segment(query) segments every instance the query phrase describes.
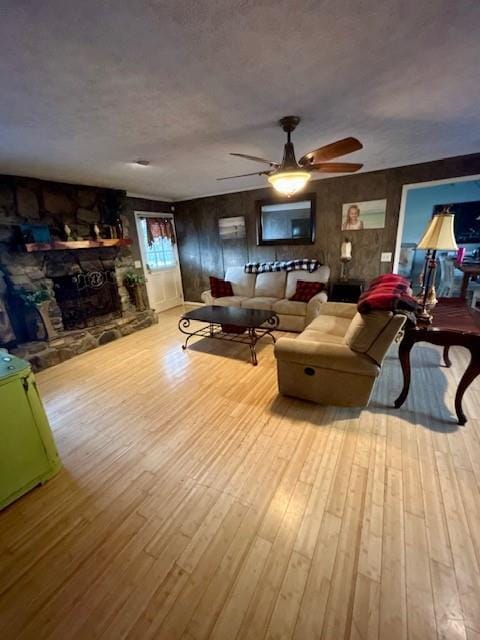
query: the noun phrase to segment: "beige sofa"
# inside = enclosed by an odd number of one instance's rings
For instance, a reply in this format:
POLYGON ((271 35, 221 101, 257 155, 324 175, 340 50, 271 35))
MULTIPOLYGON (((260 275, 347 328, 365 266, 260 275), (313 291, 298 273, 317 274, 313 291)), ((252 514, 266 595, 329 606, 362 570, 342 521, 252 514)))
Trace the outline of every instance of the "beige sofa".
POLYGON ((364 315, 358 313, 354 304, 328 302, 320 306, 320 313, 297 338, 279 338, 275 346, 279 391, 283 394, 327 405, 362 407, 368 404, 386 352, 401 330, 406 316, 383 312, 374 312, 364 315))
POLYGON ((312 273, 305 271, 277 272, 253 274, 245 273, 244 267, 231 267, 226 270, 225 280, 231 282, 234 295, 220 298, 213 298, 210 291, 203 292, 201 298, 204 303, 226 306, 233 306, 258 309, 274 310, 279 319, 279 329, 296 332, 300 332, 319 314, 321 305, 327 301, 327 292, 321 292, 313 297, 308 303, 292 301, 288 299, 295 294, 297 280, 327 284, 330 274, 330 268, 324 265, 312 273))

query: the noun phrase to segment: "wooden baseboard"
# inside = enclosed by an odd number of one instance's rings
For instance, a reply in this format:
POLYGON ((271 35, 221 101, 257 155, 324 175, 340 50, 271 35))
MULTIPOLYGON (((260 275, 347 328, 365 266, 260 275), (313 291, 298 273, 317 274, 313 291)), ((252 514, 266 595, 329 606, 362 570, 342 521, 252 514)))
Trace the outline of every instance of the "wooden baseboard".
POLYGON ((184 300, 184 304, 187 305, 195 306, 199 307, 200 306, 204 306, 205 303, 201 302, 185 301, 184 300))

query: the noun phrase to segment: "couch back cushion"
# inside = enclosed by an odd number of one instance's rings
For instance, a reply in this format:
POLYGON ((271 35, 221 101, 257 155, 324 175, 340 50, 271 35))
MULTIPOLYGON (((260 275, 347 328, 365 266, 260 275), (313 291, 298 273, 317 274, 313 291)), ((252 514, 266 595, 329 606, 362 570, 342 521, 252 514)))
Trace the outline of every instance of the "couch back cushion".
POLYGON ((348 329, 344 337, 344 342, 352 351, 367 355, 380 366, 388 349, 405 322, 406 317, 399 315, 394 315, 388 312, 373 312, 363 315, 357 312, 352 320, 348 329))
POLYGON ((301 270, 288 272, 286 286, 285 297, 289 299, 295 294, 298 279, 299 280, 310 282, 318 282, 326 285, 328 282, 330 274, 330 269, 327 265, 323 265, 318 269, 311 273, 301 270))
POLYGON ((254 295, 256 274, 246 274, 243 266, 239 267, 228 267, 225 274, 225 280, 231 282, 234 295, 238 296, 253 297, 254 295))
POLYGON ((271 297, 281 299, 285 298, 286 271, 281 271, 279 272, 266 272, 257 274, 256 279, 254 295, 256 297, 271 297))

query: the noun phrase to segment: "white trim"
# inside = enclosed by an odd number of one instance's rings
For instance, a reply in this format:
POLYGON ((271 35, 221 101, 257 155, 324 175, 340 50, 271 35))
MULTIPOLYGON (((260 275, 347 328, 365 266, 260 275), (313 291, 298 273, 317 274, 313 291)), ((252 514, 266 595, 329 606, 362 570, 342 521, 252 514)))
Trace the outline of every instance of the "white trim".
POLYGON ((393 272, 396 273, 398 268, 403 230, 405 219, 405 212, 408 192, 416 188, 420 188, 445 184, 449 184, 472 181, 480 179, 480 174, 474 174, 465 176, 421 182, 406 184, 402 185, 402 192, 398 223, 397 228, 397 232, 393 265, 393 272))
POLYGON ((188 305, 198 307, 204 306, 206 304, 202 302, 186 301, 184 301, 183 305, 188 305))
MULTIPOLYGON (((140 225, 140 218, 164 216, 171 219, 175 237, 177 238, 174 213, 145 212, 147 211, 134 210, 134 215, 142 266, 142 270, 147 280, 148 280, 149 273, 146 267, 145 250, 142 239, 142 235, 140 225)), ((177 241, 174 245, 174 253, 176 261, 175 265, 158 270, 160 271, 175 270, 177 273, 181 296, 177 306, 181 306, 184 302, 183 282, 182 281, 177 241)), ((174 307, 167 307, 165 308, 155 309, 155 311, 160 312, 174 307)), ((149 297, 148 284, 147 282, 147 297, 149 297)))
POLYGON ((155 201, 162 201, 170 203, 174 202, 172 198, 162 197, 164 196, 158 196, 143 194, 136 193, 127 191, 127 197, 137 198, 155 201))

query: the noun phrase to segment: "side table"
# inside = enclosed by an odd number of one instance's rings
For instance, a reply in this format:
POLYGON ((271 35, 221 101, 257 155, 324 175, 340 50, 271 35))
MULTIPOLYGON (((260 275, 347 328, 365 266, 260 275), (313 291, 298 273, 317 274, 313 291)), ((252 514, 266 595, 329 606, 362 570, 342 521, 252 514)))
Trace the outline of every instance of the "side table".
POLYGON ((406 330, 403 338, 399 346, 399 356, 403 374, 403 389, 393 405, 397 408, 401 407, 408 395, 411 378, 410 353, 415 344, 419 342, 425 342, 444 347, 443 354, 445 365, 450 368, 449 350, 450 346, 462 346, 469 350, 471 357, 470 362, 459 382, 455 397, 455 409, 459 425, 463 425, 468 421, 462 409, 462 400, 465 392, 469 386, 480 373, 480 313, 467 305, 463 298, 441 298, 433 311, 433 320, 432 324, 420 323, 415 327, 406 330))
POLYGON ((357 303, 360 296, 364 289, 364 280, 349 280, 343 281, 339 280, 331 283, 329 295, 329 300, 335 302, 340 302, 357 303))

